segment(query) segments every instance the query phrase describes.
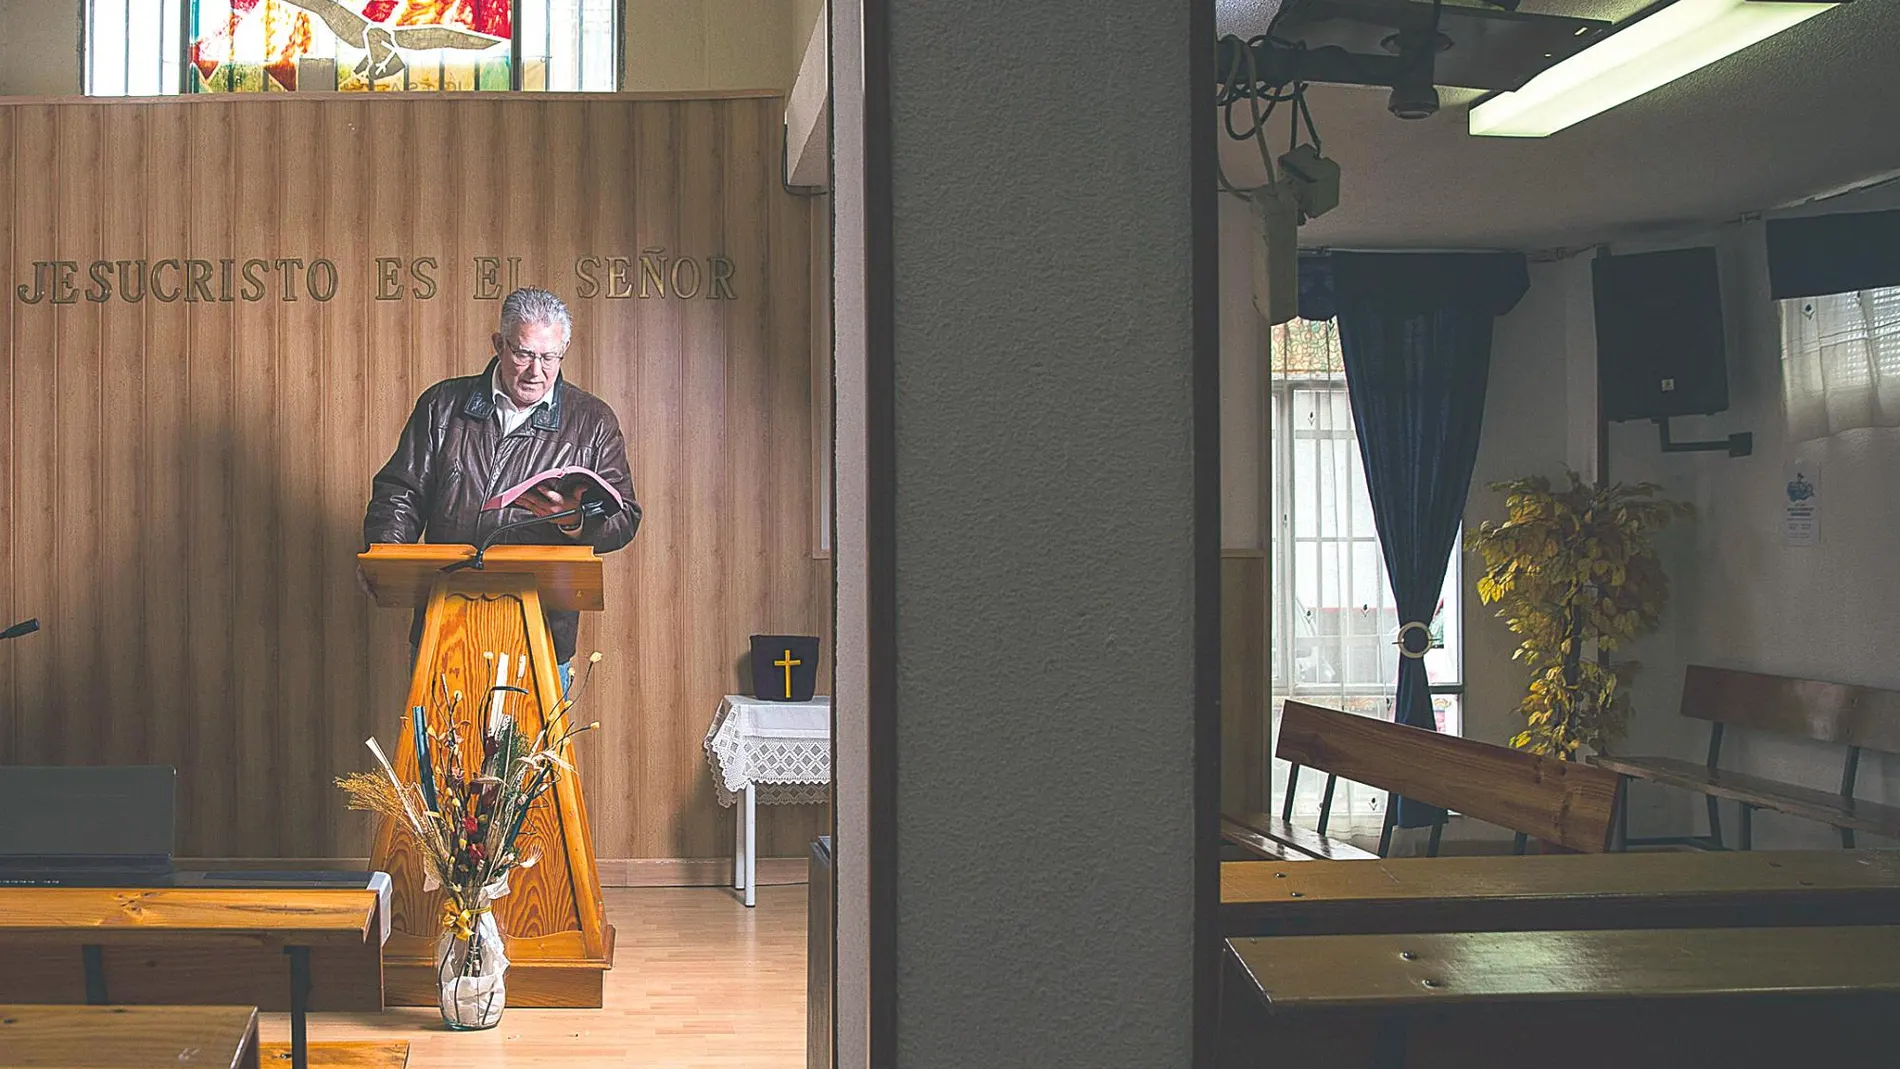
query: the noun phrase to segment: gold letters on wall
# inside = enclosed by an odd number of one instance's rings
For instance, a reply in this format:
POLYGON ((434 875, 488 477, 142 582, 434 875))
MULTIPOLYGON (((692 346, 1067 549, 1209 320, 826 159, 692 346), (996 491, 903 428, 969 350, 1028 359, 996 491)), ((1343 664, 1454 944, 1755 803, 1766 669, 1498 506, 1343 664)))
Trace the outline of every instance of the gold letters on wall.
MULTIPOLYGON (((327 258, 278 258, 96 260, 86 264, 73 260, 39 260, 18 274, 29 279, 14 286, 15 301, 30 305, 143 301, 148 293, 157 301, 218 302, 309 299, 324 303, 337 297, 340 277, 336 262, 327 258)), ((584 255, 573 263, 574 295, 581 299, 610 298, 737 299, 734 261, 724 256, 672 257, 658 248, 643 250, 638 257, 584 255), (636 290, 628 275, 637 269, 638 285, 636 290)), ((437 280, 441 262, 438 256, 379 256, 374 258, 370 284, 377 300, 434 299, 440 292, 437 280)), ((521 283, 521 257, 473 257, 474 300, 497 300, 521 283), (502 285, 504 263, 508 282, 502 285)))

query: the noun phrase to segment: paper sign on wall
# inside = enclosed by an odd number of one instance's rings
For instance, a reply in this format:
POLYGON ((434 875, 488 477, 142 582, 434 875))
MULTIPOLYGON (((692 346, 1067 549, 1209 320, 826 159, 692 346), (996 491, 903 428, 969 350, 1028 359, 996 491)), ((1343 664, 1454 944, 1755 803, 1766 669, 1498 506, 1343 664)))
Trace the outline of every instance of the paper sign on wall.
POLYGON ((1789 463, 1784 491, 1785 497, 1783 524, 1785 544, 1800 546, 1818 544, 1820 529, 1821 476, 1819 460, 1797 458, 1789 463))

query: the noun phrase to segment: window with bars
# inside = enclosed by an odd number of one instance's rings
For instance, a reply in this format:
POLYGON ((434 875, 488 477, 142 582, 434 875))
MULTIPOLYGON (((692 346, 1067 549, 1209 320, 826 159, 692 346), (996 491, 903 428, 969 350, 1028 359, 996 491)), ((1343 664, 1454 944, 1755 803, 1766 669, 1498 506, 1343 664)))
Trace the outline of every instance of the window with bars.
MULTIPOLYGON (((1399 625, 1360 455, 1335 324, 1297 320, 1272 328, 1269 387, 1271 510, 1271 680, 1273 731, 1276 738, 1281 704, 1289 698, 1391 720, 1399 656, 1397 637, 1399 625)), ((1462 661, 1460 553, 1454 548, 1430 630, 1433 643, 1425 658, 1439 730, 1455 734, 1461 730, 1462 661)), ((1336 813, 1373 820, 1383 795, 1341 786, 1347 796, 1335 799, 1336 813)), ((1308 777, 1295 810, 1315 809, 1318 777, 1308 777)), ((1276 807, 1283 796, 1287 768, 1276 763, 1273 778, 1276 807)))
POLYGON ((1786 299, 1780 302, 1784 400, 1791 439, 1802 442, 1860 428, 1900 426, 1900 287, 1887 287, 1828 295, 1786 299))
POLYGON ((383 91, 538 91, 605 92, 618 89, 623 42, 617 0, 86 0, 85 87, 90 96, 143 96, 206 92, 383 91))

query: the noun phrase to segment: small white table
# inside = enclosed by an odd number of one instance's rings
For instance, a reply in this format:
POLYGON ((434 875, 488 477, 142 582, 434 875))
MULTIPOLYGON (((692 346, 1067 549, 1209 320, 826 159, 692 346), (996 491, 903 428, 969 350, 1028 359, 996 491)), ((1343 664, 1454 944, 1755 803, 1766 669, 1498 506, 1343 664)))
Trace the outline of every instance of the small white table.
POLYGON ((822 695, 808 702, 779 702, 729 695, 722 700, 703 743, 720 805, 735 807, 734 887, 742 892, 745 906, 755 906, 757 804, 824 804, 829 800, 831 699, 822 695))

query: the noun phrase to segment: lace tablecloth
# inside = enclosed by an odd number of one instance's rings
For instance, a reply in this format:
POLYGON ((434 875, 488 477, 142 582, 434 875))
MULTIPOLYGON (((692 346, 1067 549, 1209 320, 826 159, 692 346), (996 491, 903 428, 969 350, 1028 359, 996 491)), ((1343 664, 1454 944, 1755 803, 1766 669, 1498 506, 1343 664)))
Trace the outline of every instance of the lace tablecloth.
POLYGON ((752 786, 759 804, 821 804, 827 801, 831 777, 830 746, 831 703, 829 697, 818 697, 809 702, 776 702, 731 695, 724 697, 704 739, 703 748, 710 767, 720 805, 732 806, 748 785, 752 786))

